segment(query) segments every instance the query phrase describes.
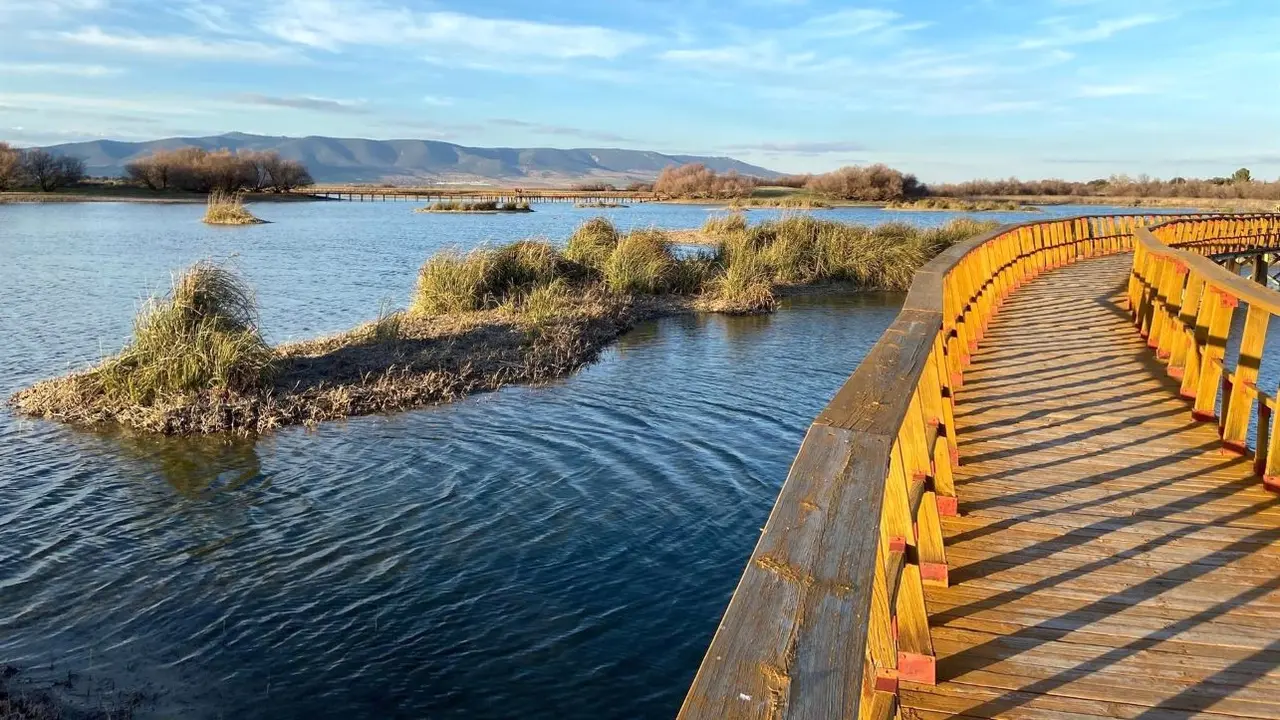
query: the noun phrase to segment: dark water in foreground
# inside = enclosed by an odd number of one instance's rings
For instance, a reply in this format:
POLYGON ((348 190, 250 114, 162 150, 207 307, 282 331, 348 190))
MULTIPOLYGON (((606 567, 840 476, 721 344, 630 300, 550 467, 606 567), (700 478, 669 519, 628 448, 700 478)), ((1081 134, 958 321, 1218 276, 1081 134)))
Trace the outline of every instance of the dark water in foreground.
MULTIPOLYGON (((212 718, 367 717, 667 718, 674 715, 763 524, 807 424, 893 319, 900 297, 874 296, 793 300, 776 315, 762 318, 682 317, 642 325, 585 371, 544 388, 514 388, 423 411, 286 430, 253 442, 132 437, 17 419, 0 410, 0 662, 27 668, 23 677, 44 683, 72 674, 76 702, 105 703, 123 689, 150 693, 143 716, 212 718)), ((233 255, 260 290, 265 328, 277 340, 340 330, 375 314, 382 297, 404 302, 417 264, 436 247, 543 233, 561 238, 585 213, 561 205, 504 228, 505 216, 415 218, 407 206, 331 204, 260 207, 277 225, 232 230, 201 227, 198 208, 119 205, 0 207, 0 394, 114 351, 126 335, 139 296, 166 284, 168 271, 200 257, 233 255)), ((644 208, 631 223, 694 226, 689 208, 644 208)))

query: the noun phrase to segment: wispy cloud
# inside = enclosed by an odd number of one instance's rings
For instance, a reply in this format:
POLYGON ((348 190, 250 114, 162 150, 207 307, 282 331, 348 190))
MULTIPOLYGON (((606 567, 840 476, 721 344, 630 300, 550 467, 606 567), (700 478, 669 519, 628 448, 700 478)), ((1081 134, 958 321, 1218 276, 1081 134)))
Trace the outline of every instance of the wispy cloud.
POLYGON ((214 60, 253 63, 268 61, 295 61, 302 58, 293 48, 268 45, 260 42, 240 39, 208 39, 194 36, 172 35, 146 35, 129 31, 109 32, 97 26, 87 26, 78 30, 60 32, 55 35, 66 42, 104 49, 137 54, 189 59, 214 60))
POLYGON ((1108 39, 1120 32, 1158 23, 1167 20, 1166 16, 1150 14, 1137 14, 1124 17, 1098 20, 1088 27, 1071 28, 1058 18, 1046 24, 1052 28, 1048 34, 1024 39, 1017 44, 1020 49, 1057 48, 1096 42, 1108 39))
POLYGON ((797 141, 795 142, 765 142, 753 144, 740 144, 724 146, 722 149, 727 152, 757 152, 775 154, 815 155, 852 153, 866 151, 867 147, 860 143, 849 141, 797 141))
POLYGON ((395 7, 367 0, 289 0, 268 12, 261 29, 289 42, 334 51, 345 45, 418 45, 431 48, 436 55, 449 48, 487 55, 565 58, 615 58, 644 44, 647 39, 637 33, 590 25, 556 24, 508 18, 489 18, 449 11, 420 12, 404 7, 395 7))
POLYGON ((348 114, 368 114, 372 111, 362 103, 304 96, 284 97, 272 96, 255 93, 241 93, 230 98, 235 102, 252 105, 297 109, 329 113, 348 114))
POLYGON ((0 74, 43 75, 64 75, 86 77, 104 77, 122 74, 123 69, 92 64, 56 63, 34 63, 0 62, 0 74))
POLYGON ((489 120, 489 124, 498 127, 511 127, 525 129, 538 134, 544 135, 572 137, 587 140, 597 141, 633 143, 638 141, 632 138, 612 133, 595 131, 572 127, 544 124, 509 118, 497 118, 489 120))

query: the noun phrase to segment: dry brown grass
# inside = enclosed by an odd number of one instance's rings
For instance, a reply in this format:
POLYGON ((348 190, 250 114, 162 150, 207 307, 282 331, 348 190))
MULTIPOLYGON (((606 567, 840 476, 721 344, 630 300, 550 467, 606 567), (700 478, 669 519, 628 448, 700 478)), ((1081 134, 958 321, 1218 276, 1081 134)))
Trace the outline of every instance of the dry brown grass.
POLYGON ((203 221, 208 224, 227 225, 246 225, 261 224, 265 222, 252 214, 244 206, 241 194, 218 191, 213 191, 208 198, 206 211, 203 221))
POLYGON ((753 314, 774 309, 778 290, 837 281, 868 289, 905 289, 917 267, 950 243, 991 227, 966 220, 925 232, 900 223, 867 229, 798 216, 727 232, 714 252, 681 257, 672 253, 669 235, 659 230, 637 230, 620 237, 611 225, 593 220, 577 232, 564 253, 548 242, 526 241, 464 253, 444 252, 425 262, 408 310, 401 312, 384 305, 375 320, 338 335, 268 349, 258 336, 251 297, 230 275, 210 266, 177 280, 170 300, 152 306, 140 316, 133 344, 95 368, 38 384, 14 394, 9 403, 24 414, 84 424, 111 422, 162 433, 259 433, 281 426, 420 407, 511 384, 544 382, 581 368, 636 321, 691 310, 753 314))

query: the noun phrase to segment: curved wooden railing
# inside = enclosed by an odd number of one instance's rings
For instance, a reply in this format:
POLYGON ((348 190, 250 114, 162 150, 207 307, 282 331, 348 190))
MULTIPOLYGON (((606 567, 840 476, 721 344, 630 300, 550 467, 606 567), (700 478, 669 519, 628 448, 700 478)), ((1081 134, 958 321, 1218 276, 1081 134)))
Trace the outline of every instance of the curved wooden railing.
MULTIPOLYGON (((1280 214, 1192 220, 1184 219, 1136 230, 1133 272, 1129 281, 1128 298, 1135 323, 1159 359, 1166 361, 1169 375, 1181 381, 1181 394, 1194 400, 1192 414, 1197 420, 1217 422, 1224 449, 1238 455, 1253 454, 1255 468, 1267 486, 1280 491, 1280 433, 1274 425, 1277 398, 1257 387, 1268 325, 1273 315, 1280 315, 1280 294, 1216 264, 1208 257, 1273 250, 1280 239, 1280 214), (1228 336, 1241 302, 1247 305, 1239 342, 1232 358, 1227 358, 1228 336), (1253 450, 1247 446, 1251 423, 1257 431, 1253 450)), ((1265 262, 1260 264, 1260 278, 1265 281, 1265 262)))
POLYGON ((898 681, 934 682, 934 657, 922 586, 947 583, 947 566, 939 517, 957 512, 952 466, 958 461, 952 402, 970 358, 993 315, 1009 292, 1044 271, 1079 259, 1131 250, 1135 230, 1156 221, 1154 216, 1095 216, 1026 223, 1007 227, 949 248, 918 272, 898 317, 811 426, 680 712, 685 720, 723 720, 727 718, 889 718, 895 712, 898 681))

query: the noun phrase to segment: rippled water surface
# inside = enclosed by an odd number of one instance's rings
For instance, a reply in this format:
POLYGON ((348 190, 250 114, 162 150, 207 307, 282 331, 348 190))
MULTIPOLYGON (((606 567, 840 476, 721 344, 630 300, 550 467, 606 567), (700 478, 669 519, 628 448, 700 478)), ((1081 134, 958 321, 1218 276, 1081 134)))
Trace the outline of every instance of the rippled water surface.
MULTIPOLYGON (((142 437, 20 420, 0 410, 0 662, 24 668, 24 679, 68 682, 78 703, 110 703, 120 689, 148 692, 142 716, 212 718, 379 717, 667 718, 674 715, 772 504, 806 426, 894 317, 900 296, 873 295, 795 299, 769 318, 678 317, 641 325, 584 371, 543 388, 514 388, 427 410, 284 430, 253 442, 142 437)), ((420 262, 435 249, 539 235, 560 239, 591 212, 553 204, 529 215, 413 215, 407 203, 332 203, 255 205, 271 225, 214 229, 198 223, 202 207, 111 204, 0 206, 0 395, 118 349, 141 297, 167 285, 169 271, 201 257, 233 257, 258 289, 265 330, 276 341, 341 330, 373 316, 384 299, 404 304, 420 262)), ((609 212, 621 226, 695 227, 709 214, 703 207, 651 205, 609 212)), ((952 215, 851 209, 822 213, 843 220, 941 223, 952 215)))

